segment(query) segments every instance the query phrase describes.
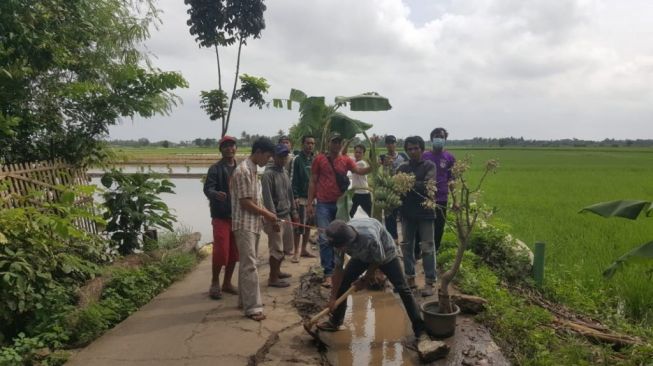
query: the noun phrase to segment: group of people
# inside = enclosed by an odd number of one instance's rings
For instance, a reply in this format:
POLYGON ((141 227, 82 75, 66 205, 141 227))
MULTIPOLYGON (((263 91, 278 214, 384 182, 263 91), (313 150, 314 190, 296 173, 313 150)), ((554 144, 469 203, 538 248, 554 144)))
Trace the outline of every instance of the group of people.
POLYGON ((359 206, 371 217, 372 201, 365 176, 373 169, 364 159, 366 148, 363 144, 354 146, 355 160, 343 153, 343 137, 337 134, 330 135, 326 153, 314 154, 315 137, 303 136, 301 150, 295 157, 291 152, 290 140, 283 136, 275 146, 267 137, 254 141, 251 155, 239 164, 235 161, 236 139, 224 136, 219 143, 222 159, 209 169, 203 190, 210 202, 214 238, 213 251, 213 275, 209 294, 218 300, 225 293, 239 294, 239 303, 247 317, 259 321, 265 319, 261 302, 257 265, 258 238, 262 229, 267 234, 270 253, 270 271, 268 287, 287 287, 290 275, 280 270, 285 255, 292 255, 291 262, 298 262, 300 257, 314 257, 307 249, 311 220, 317 225, 320 263, 324 276, 323 286, 331 288, 331 318, 318 326, 325 330, 336 330, 341 325, 347 305, 334 306, 335 299, 352 285, 361 286, 377 269, 383 272, 399 294, 410 318, 416 335, 423 333, 424 327, 412 292, 416 287, 416 260, 421 257, 425 275, 425 286, 421 290, 422 296, 432 296, 436 275, 436 255, 444 230, 448 194, 455 158, 444 147, 448 134, 444 128, 435 128, 430 135, 431 149, 427 150, 425 141, 417 135, 404 139, 404 152, 398 152, 394 135, 385 137, 386 154, 380 156, 381 166, 391 174, 401 172, 415 175, 415 185, 403 198, 399 208, 385 214, 384 224, 372 218, 355 218, 346 222, 336 219, 337 201, 351 185, 355 190, 350 218, 354 215, 359 206), (434 180, 437 188, 435 209, 424 206, 429 182, 434 180), (240 261, 238 290, 231 283, 236 261, 240 261), (257 168, 268 165, 261 179, 257 179, 257 168), (401 218, 402 238, 400 242, 396 223, 401 218), (397 248, 400 244, 403 257, 403 269, 400 263, 397 248), (345 252, 352 259, 343 266, 345 252), (224 268, 224 278, 220 286, 220 273, 224 268), (366 270, 367 276, 357 279, 366 270))

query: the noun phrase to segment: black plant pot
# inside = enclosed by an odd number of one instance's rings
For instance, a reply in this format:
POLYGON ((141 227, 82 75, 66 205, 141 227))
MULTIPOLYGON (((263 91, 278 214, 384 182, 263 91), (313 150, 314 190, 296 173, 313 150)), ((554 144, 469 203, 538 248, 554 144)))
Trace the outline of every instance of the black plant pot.
POLYGON ((444 314, 439 313, 439 305, 438 301, 427 301, 421 305, 421 309, 427 331, 432 336, 438 338, 445 338, 453 336, 455 333, 457 316, 460 312, 460 309, 457 305, 453 304, 454 309, 454 313, 444 314))

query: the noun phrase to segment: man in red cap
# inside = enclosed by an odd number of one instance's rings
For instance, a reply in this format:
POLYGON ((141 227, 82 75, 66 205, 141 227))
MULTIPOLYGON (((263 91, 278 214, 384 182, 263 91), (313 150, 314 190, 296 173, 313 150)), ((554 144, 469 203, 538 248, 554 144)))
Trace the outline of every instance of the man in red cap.
POLYGON ((237 291, 231 282, 235 265, 239 258, 239 253, 234 238, 234 234, 232 230, 231 209, 231 200, 229 192, 229 182, 236 165, 235 155, 236 151, 236 139, 226 135, 218 142, 222 158, 209 168, 203 190, 209 201, 212 220, 213 233, 212 278, 209 294, 212 299, 220 299, 223 292, 237 295, 237 291), (220 274, 223 267, 225 268, 224 279, 221 287, 219 281, 220 274))

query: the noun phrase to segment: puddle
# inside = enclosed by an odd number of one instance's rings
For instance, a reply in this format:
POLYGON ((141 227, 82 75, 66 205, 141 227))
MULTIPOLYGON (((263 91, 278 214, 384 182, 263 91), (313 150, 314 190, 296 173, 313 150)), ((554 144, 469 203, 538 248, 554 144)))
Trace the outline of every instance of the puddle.
POLYGON ((328 345, 327 359, 333 365, 419 365, 416 353, 406 349, 402 343, 407 337, 412 338, 411 326, 400 299, 391 292, 365 291, 349 297, 347 310, 344 323, 346 329, 335 333, 320 332, 320 339, 328 345))

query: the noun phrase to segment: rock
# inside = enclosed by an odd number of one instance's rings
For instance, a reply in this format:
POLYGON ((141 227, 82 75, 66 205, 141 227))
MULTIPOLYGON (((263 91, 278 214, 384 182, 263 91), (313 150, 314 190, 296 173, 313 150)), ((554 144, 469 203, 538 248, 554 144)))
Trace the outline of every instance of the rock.
POLYGON ((446 357, 450 350, 449 346, 443 342, 424 339, 418 342, 417 346, 417 350, 421 361, 427 363, 446 357))

